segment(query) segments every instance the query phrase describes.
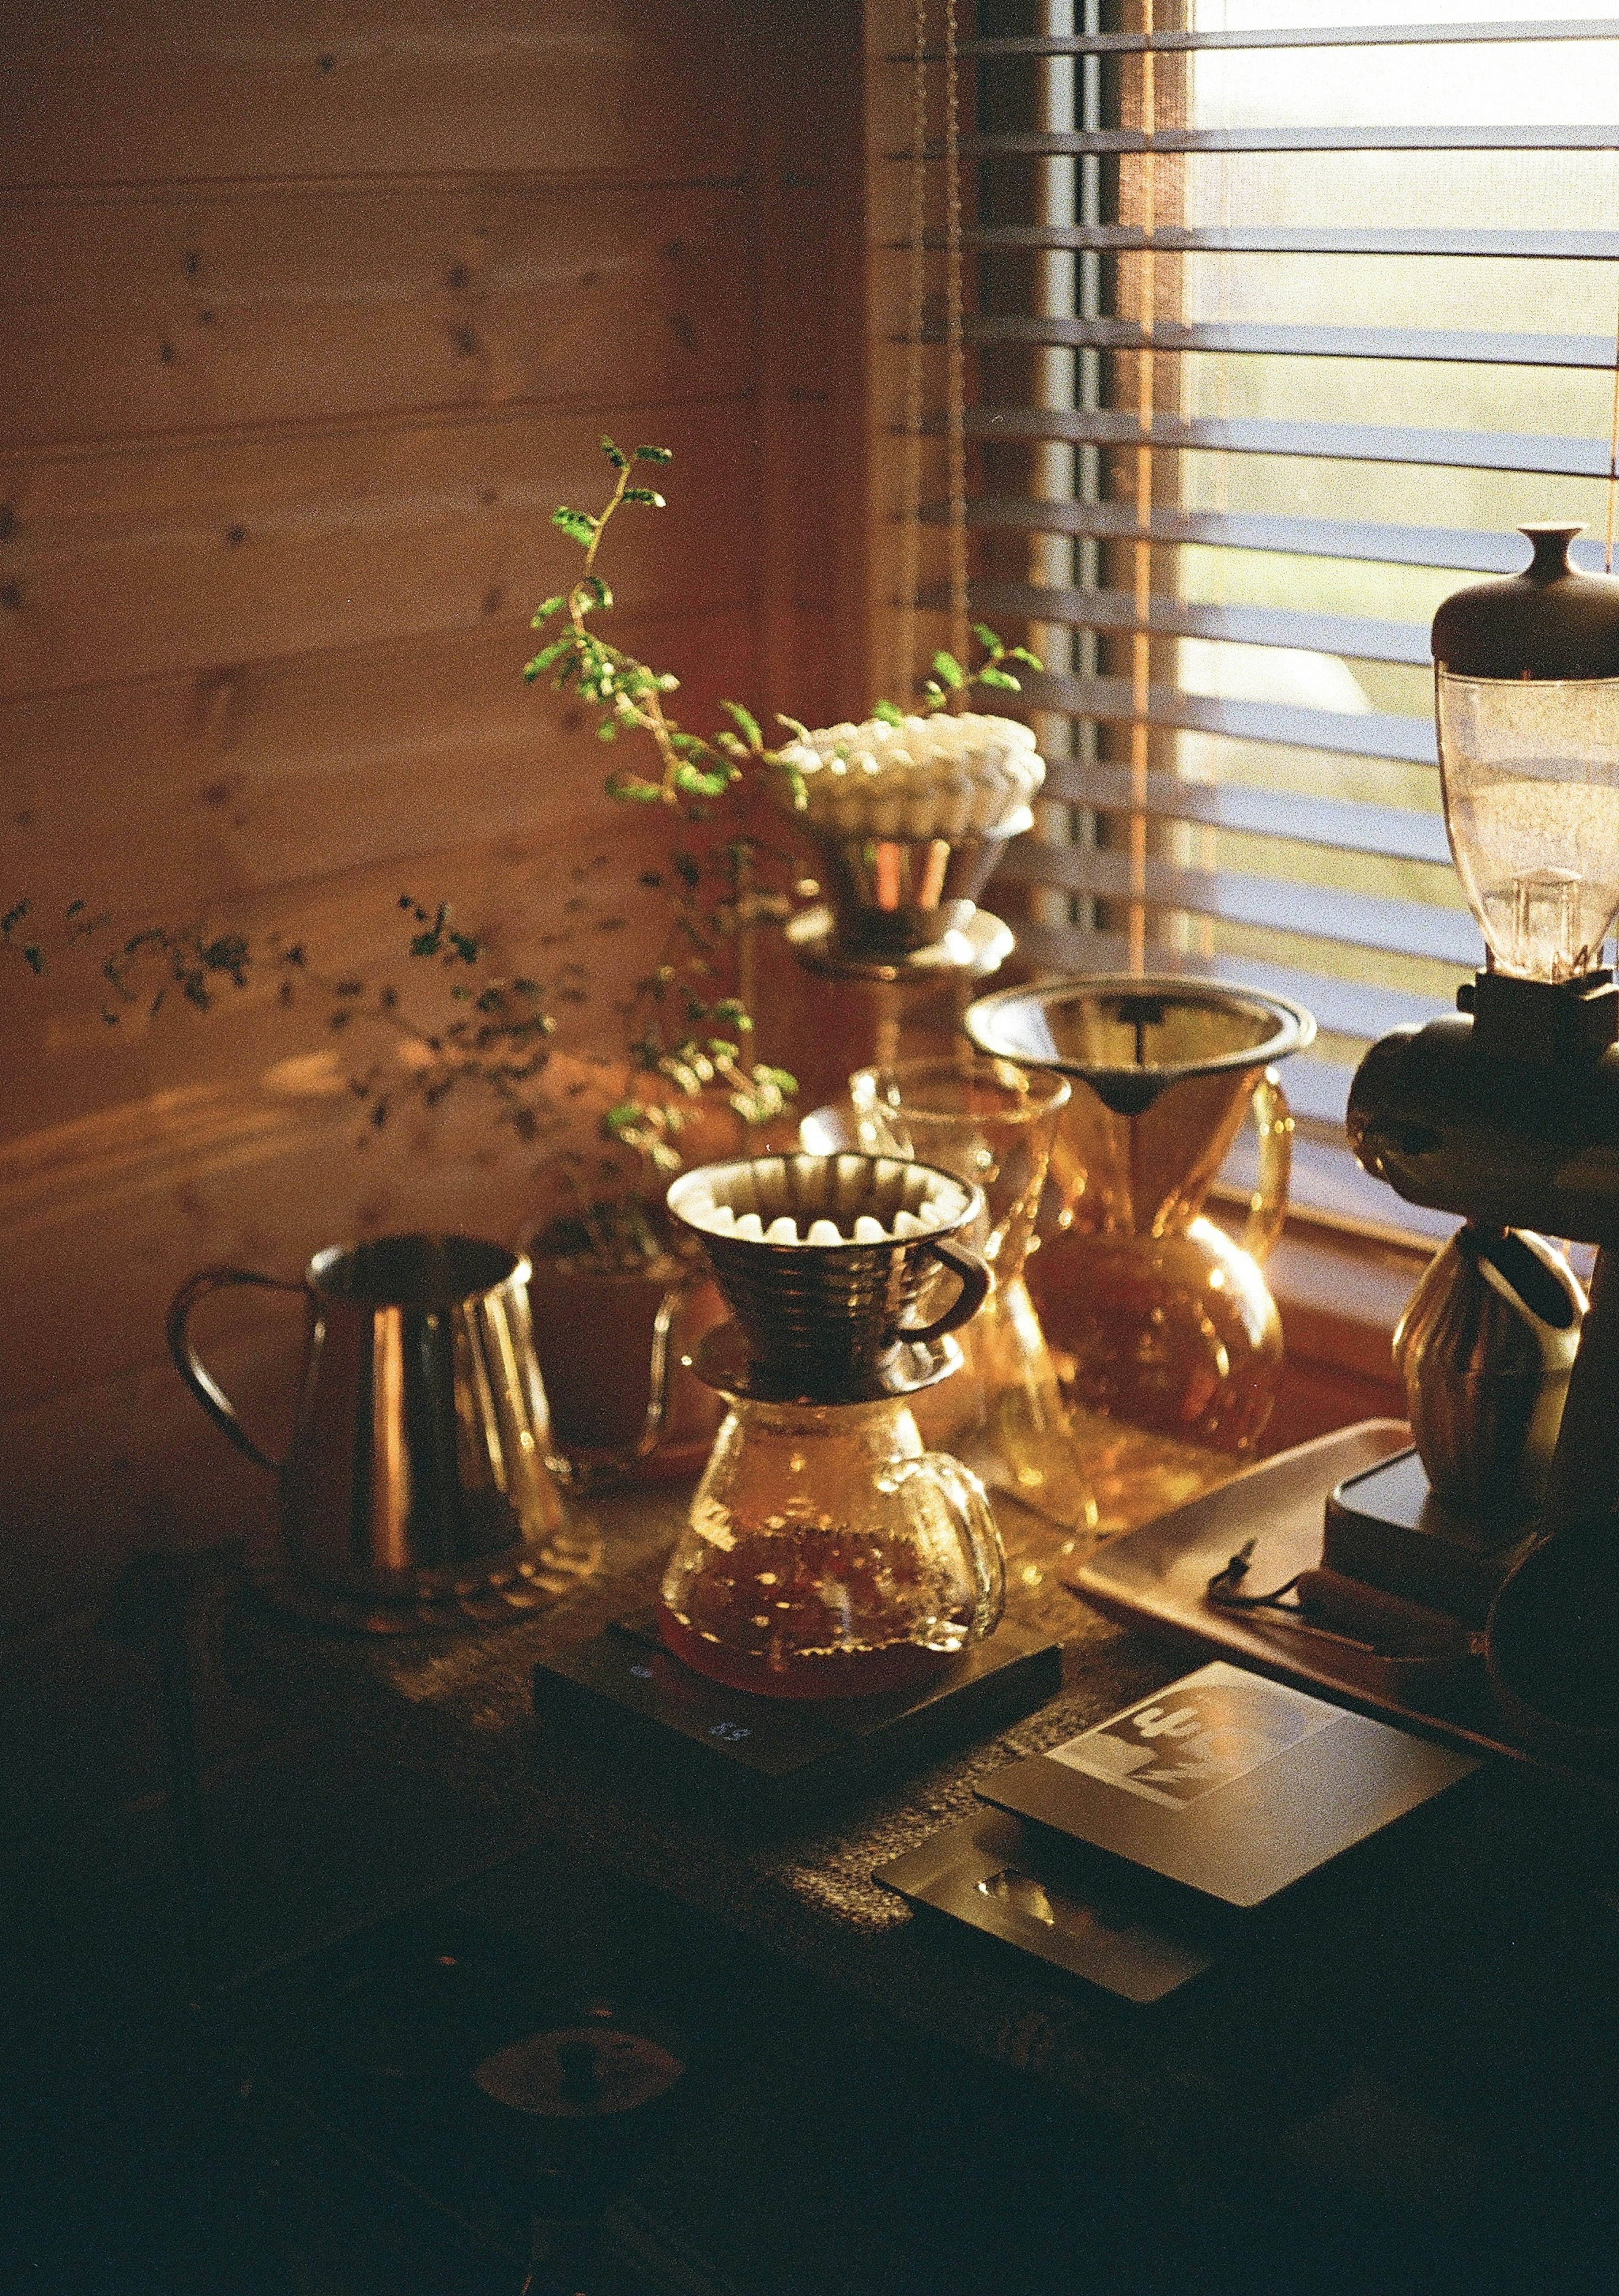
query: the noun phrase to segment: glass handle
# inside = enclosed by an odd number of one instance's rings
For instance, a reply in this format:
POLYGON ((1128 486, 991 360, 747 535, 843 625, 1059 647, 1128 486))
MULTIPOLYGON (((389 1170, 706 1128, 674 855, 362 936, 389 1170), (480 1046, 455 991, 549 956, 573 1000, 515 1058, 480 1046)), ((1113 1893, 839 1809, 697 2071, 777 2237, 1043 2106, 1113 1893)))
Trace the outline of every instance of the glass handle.
POLYGON ((191 1310, 205 1297, 222 1288, 254 1287, 304 1293, 307 1286, 232 1266, 201 1270, 185 1283, 170 1305, 167 1323, 167 1337, 170 1354, 183 1379, 214 1423, 246 1456, 268 1472, 278 1473, 284 1463, 272 1458, 257 1445, 243 1428, 232 1404, 197 1353, 188 1330, 191 1310))
POLYGON ((981 1480, 953 1456, 944 1453, 926 1453, 904 1464, 896 1480, 921 1477, 941 1488, 957 1520, 964 1554, 970 1568, 975 1603, 967 1639, 974 1642, 986 1637, 999 1622, 1005 1605, 1006 1585, 1004 1546, 981 1480))
POLYGON ((1279 1237, 1285 1220, 1291 1170, 1294 1120, 1275 1068, 1267 1068, 1257 1085, 1251 1105, 1259 1148, 1257 1184, 1251 1200, 1248 1219, 1238 1241, 1241 1248, 1262 1263, 1279 1237))

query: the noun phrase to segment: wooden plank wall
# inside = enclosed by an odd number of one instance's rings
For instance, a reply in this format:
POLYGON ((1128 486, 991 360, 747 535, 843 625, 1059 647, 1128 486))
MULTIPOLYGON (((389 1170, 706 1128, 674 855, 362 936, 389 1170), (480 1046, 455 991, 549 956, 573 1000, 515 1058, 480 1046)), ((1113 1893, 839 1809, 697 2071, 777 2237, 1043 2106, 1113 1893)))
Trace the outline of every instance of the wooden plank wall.
MULTIPOLYGON (((504 958, 545 969, 564 929, 593 968, 587 1045, 657 922, 633 880, 649 826, 612 813, 575 711, 519 684, 532 605, 574 562, 547 521, 555 501, 594 498, 601 430, 671 446, 670 509, 613 535, 620 636, 683 675, 696 723, 720 693, 820 719, 861 704, 860 325, 861 49, 857 0, 0 0, 0 907, 27 891, 45 915, 78 898, 129 924, 168 916, 301 938, 336 972, 399 962, 399 893, 447 894, 504 958)), ((208 1428, 162 1357, 163 1306, 190 1268, 224 1259, 296 1274, 312 1250, 347 1234, 428 1223, 515 1235, 532 1196, 531 1162, 483 1123, 411 1124, 361 1149, 341 1068, 308 1002, 284 1014, 267 980, 207 1016, 180 1008, 107 1029, 90 980, 66 961, 37 986, 13 964, 0 977, 0 1630, 93 1601, 134 1547, 227 1537, 265 1507, 262 1480, 208 1428)), ((210 1326, 220 1374, 272 1431, 297 1341, 275 1304, 210 1326)))

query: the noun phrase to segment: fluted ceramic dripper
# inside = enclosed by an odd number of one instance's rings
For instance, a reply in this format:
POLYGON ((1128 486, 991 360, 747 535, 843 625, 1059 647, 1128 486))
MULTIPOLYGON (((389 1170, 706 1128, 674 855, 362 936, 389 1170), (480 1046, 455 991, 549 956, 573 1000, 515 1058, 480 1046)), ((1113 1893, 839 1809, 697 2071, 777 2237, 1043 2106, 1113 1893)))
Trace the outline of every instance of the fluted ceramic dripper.
POLYGON ((981 1191, 932 1166, 894 1158, 848 1154, 779 1156, 699 1168, 678 1179, 668 1193, 669 1210, 699 1241, 746 1340, 751 1394, 827 1402, 857 1401, 881 1391, 883 1365, 897 1348, 930 1344, 966 1322, 985 1297, 990 1275, 981 1256, 951 1238, 982 1213, 981 1191), (933 1321, 920 1320, 919 1302, 941 1263, 958 1278, 958 1297, 933 1321))

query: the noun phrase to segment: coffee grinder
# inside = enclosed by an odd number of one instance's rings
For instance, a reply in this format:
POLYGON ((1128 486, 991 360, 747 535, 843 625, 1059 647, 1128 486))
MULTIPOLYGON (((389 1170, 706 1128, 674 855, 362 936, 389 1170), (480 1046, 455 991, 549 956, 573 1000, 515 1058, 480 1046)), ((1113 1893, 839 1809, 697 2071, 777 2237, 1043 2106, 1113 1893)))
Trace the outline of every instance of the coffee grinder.
MULTIPOLYGON (((1486 1647, 1492 1686, 1507 1718, 1530 1744, 1558 1759, 1604 1759, 1619 1750, 1619 985, 1599 959, 1619 902, 1619 581, 1580 574, 1567 558, 1578 525, 1526 526, 1533 559, 1523 574, 1465 588, 1441 605, 1433 627, 1439 750, 1447 826, 1455 864, 1487 945, 1486 968, 1459 991, 1457 1014, 1388 1035, 1368 1052, 1352 1085, 1347 1128, 1359 1160, 1409 1201, 1464 1217, 1462 1254, 1501 1278, 1544 1328, 1551 1387, 1567 1383, 1555 1443, 1507 1410, 1492 1435, 1478 1385, 1464 1441, 1440 1391, 1455 1369, 1436 1349, 1424 1458, 1463 1457, 1478 1492, 1513 1486, 1535 1512, 1489 1606, 1486 1647), (1539 1230, 1598 1247, 1588 1314, 1533 1235, 1539 1230), (1537 1440, 1549 1451, 1543 1476, 1521 1481, 1523 1458, 1537 1440)), ((1396 1462, 1355 1487, 1352 1504, 1376 1531, 1381 1476, 1392 1499, 1382 1524, 1394 1538, 1411 1536, 1416 1519, 1396 1462)), ((1419 1349, 1410 1362, 1420 1406, 1425 1382, 1419 1349)))

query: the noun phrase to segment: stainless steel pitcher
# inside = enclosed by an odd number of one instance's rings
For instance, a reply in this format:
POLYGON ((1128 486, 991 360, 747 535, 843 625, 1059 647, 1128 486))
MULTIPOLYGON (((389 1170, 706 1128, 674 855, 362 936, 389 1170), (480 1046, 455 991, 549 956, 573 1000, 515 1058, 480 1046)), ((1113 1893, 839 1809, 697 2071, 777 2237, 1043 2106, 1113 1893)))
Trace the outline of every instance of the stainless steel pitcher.
POLYGON ((177 1367, 210 1416, 238 1448, 279 1478, 279 1516, 290 1562, 316 1581, 348 1596, 407 1603, 465 1594, 509 1576, 563 1521, 560 1498, 548 1470, 549 1423, 531 1333, 527 1259, 494 1243, 461 1236, 415 1234, 331 1248, 314 1256, 300 1285, 234 1266, 203 1269, 183 1284, 168 1312, 168 1340, 177 1367), (193 1346, 188 1328, 193 1308, 210 1293, 235 1285, 302 1292, 307 1300, 306 1356, 292 1442, 284 1461, 273 1460, 249 1435, 193 1346))

